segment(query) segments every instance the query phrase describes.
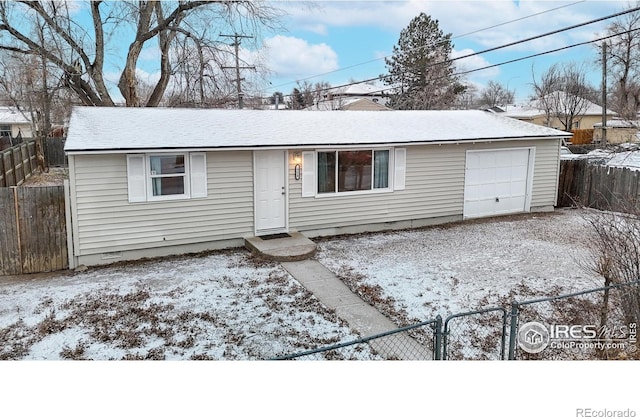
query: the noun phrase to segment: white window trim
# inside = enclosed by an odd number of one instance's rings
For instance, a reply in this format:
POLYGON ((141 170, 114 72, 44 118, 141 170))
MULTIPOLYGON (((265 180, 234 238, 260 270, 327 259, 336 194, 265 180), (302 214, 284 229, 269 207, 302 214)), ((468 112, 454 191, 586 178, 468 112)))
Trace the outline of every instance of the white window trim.
POLYGON ((146 154, 146 162, 147 200, 150 201, 178 200, 189 199, 191 195, 190 192, 190 158, 189 153, 183 152, 177 152, 175 153, 156 153, 146 154), (162 156, 182 156, 184 161, 184 173, 179 175, 172 174, 170 175, 155 175, 151 173, 151 157, 160 157, 162 156), (180 194, 162 195, 157 196, 153 195, 153 178, 172 177, 178 177, 182 176, 184 179, 183 189, 184 187, 184 193, 180 194))
MULTIPOLYGON (((333 198, 362 195, 375 194, 382 194, 394 192, 395 158, 395 153, 394 148, 390 147, 378 148, 366 148, 330 149, 319 149, 315 150, 314 163, 315 198, 333 198), (383 151, 385 150, 389 151, 388 183, 388 187, 384 188, 373 188, 373 183, 371 189, 366 190, 348 191, 339 192, 339 191, 323 193, 318 192, 317 187, 318 157, 318 153, 325 152, 358 151, 383 151)), ((372 162, 372 183, 374 179, 373 166, 373 159, 372 162)), ((337 188, 338 181, 337 177, 335 183, 337 188)), ((336 168, 336 176, 337 174, 337 166, 336 168)))
POLYGON ((152 202, 193 199, 207 197, 207 174, 206 153, 202 152, 175 152, 159 153, 127 154, 128 199, 130 203, 152 202), (150 168, 151 164, 150 159, 155 156, 167 156, 170 155, 180 155, 184 157, 185 164, 184 183, 184 194, 179 194, 156 196, 153 195, 152 179, 155 177, 151 175, 150 168), (138 180, 131 176, 131 161, 136 159, 141 159, 144 172, 144 194, 141 193, 136 195, 133 191, 134 185, 139 187, 143 184, 135 181, 142 181, 142 177, 138 180), (193 172, 191 162, 193 156, 203 156, 204 172, 197 173, 193 172), (194 182, 192 179, 196 176, 204 177, 204 182, 201 190, 193 190, 194 182))

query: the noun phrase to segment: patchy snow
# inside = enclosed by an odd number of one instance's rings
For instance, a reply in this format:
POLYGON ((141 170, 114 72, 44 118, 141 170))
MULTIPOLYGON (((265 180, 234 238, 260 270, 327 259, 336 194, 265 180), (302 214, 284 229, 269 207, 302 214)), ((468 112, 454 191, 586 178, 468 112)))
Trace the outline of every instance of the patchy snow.
POLYGON ((195 257, 152 261, 95 269, 82 274, 59 273, 37 278, 26 276, 10 280, 6 277, 0 278, 0 359, 94 359, 98 360, 125 359, 196 359, 235 360, 266 359, 327 345, 354 340, 358 337, 337 316, 322 305, 278 264, 261 261, 244 251, 230 251, 195 257))
POLYGON ((628 151, 624 152, 620 152, 614 153, 609 155, 609 159, 606 164, 607 166, 624 168, 628 168, 632 170, 640 170, 640 151, 628 151))
POLYGON ((399 324, 432 319, 438 314, 443 316, 505 304, 513 299, 520 301, 602 286, 602 281, 583 267, 588 253, 585 239, 589 231, 580 211, 571 211, 482 220, 416 230, 397 231, 327 240, 319 244, 319 258, 322 263, 355 287, 380 293, 377 298, 399 324))
MULTIPOLYGON (((63 272, 32 276, 0 278, 0 359, 99 359, 194 359, 239 360, 266 359, 357 339, 358 335, 291 277, 279 264, 260 260, 242 249, 194 256, 145 261, 92 269, 84 273, 63 272)), ((514 299, 520 301, 602 286, 602 280, 583 266, 589 257, 588 241, 589 233, 583 210, 560 210, 556 212, 477 220, 414 230, 392 231, 319 240, 318 259, 398 324, 402 325, 497 305, 504 306, 514 299)), ((353 354, 346 350, 338 354, 345 358, 377 358, 370 352, 353 354)))

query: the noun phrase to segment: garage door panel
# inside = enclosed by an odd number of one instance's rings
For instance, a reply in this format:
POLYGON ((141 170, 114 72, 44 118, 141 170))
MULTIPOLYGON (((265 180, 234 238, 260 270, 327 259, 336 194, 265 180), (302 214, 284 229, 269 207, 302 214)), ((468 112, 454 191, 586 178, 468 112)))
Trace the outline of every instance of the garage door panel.
POLYGON ((513 172, 513 168, 512 166, 508 166, 506 167, 496 167, 494 171, 495 173, 495 179, 502 180, 509 180, 515 176, 517 175, 517 174, 513 172))
POLYGON ((529 148, 520 148, 489 151, 467 151, 467 157, 465 179, 464 206, 464 218, 480 217, 521 212, 526 211, 529 182, 529 157, 531 152, 529 148))
POLYGON ((496 184, 495 191, 496 196, 500 198, 505 198, 514 196, 513 191, 514 191, 512 187, 511 183, 498 183, 500 184, 496 184))

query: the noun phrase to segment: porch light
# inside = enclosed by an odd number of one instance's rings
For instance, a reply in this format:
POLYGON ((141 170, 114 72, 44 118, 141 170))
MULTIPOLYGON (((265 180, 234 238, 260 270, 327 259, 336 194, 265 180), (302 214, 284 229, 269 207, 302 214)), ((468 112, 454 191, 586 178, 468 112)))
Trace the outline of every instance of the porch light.
POLYGON ((299 181, 301 178, 301 153, 299 152, 294 152, 293 155, 293 161, 295 164, 294 170, 294 174, 295 180, 299 181))

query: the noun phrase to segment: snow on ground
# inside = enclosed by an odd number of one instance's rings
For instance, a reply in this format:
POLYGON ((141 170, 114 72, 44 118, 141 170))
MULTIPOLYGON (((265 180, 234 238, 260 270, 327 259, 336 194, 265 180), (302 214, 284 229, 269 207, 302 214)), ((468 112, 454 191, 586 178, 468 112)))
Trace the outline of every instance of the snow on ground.
POLYGON ((381 310, 385 310, 401 325, 434 319, 438 313, 443 316, 506 304, 513 299, 520 301, 599 287, 603 281, 583 267, 588 251, 586 244, 589 229, 579 210, 561 210, 554 213, 481 220, 415 230, 388 232, 325 240, 319 244, 319 260, 364 296, 370 296, 381 310))
POLYGON ((191 359, 240 360, 265 359, 336 343, 354 340, 358 337, 334 314, 323 306, 279 265, 258 260, 245 250, 219 252, 205 256, 150 261, 114 267, 98 268, 82 274, 49 274, 41 278, 0 279, 0 359, 94 359, 98 360, 125 359, 191 359))
MULTIPOLYGON (((145 261, 91 269, 84 273, 60 273, 12 278, 0 277, 0 359, 198 359, 233 360, 264 359, 354 340, 359 336, 299 284, 278 264, 259 260, 243 249, 194 256, 145 261)), ((581 266, 588 256, 586 241, 588 230, 581 210, 561 210, 554 213, 525 215, 465 222, 416 230, 394 231, 319 240, 318 260, 340 276, 359 293, 400 325, 496 305, 503 305, 514 298, 519 301, 602 286, 602 281, 581 266)), ((375 358, 371 353, 358 353, 357 358, 375 358)))

